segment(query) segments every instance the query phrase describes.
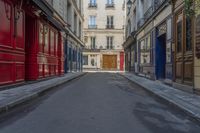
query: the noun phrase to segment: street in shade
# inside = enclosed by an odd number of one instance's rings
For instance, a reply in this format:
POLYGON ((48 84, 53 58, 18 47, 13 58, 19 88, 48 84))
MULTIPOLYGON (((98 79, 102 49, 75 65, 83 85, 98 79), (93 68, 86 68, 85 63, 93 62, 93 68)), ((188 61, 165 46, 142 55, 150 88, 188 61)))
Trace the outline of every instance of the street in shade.
POLYGON ((70 82, 68 82, 53 89, 40 96, 40 97, 1 115, 0 122, 0 133, 200 133, 200 127, 199 123, 177 108, 168 104, 164 101, 148 92, 139 86, 116 73, 89 73, 81 77, 70 82))

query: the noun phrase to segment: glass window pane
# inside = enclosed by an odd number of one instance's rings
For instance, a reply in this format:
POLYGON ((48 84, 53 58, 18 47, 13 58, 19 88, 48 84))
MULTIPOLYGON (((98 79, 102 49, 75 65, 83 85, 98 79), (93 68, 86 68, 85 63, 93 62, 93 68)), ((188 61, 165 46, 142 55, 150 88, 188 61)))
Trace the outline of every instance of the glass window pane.
POLYGON ((186 22, 186 51, 191 51, 192 49, 192 25, 191 20, 192 22, 191 18, 187 17, 186 22))

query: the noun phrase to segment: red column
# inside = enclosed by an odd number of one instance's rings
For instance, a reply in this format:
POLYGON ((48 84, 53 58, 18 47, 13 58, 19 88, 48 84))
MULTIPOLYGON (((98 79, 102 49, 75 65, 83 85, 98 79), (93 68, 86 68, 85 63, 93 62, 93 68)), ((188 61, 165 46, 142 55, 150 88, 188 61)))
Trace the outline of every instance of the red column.
POLYGON ((63 37, 59 31, 58 36, 58 52, 57 50, 58 54, 58 73, 59 75, 63 75, 64 73, 64 57, 63 46, 64 48, 63 43, 63 37))
POLYGON ((26 18, 26 40, 25 38, 26 46, 26 75, 26 80, 37 80, 39 75, 38 67, 38 53, 39 49, 38 36, 38 22, 36 18, 32 17, 27 15, 26 18))

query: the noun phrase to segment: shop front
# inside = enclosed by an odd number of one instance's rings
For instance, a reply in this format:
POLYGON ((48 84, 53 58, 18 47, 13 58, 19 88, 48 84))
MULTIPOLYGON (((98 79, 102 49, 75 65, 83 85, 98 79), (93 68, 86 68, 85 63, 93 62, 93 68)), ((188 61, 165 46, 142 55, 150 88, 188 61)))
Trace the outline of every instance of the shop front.
POLYGON ((24 81, 25 77, 25 26, 25 13, 23 9, 22 8, 22 4, 23 4, 21 0, 17 1, 11 0, 0 0, 0 17, 1 21, 0 28, 0 85, 11 84, 24 81))
POLYGON ((12 0, 0 0, 0 16, 1 20, 0 31, 0 85, 11 84, 28 80, 36 80, 40 78, 44 78, 52 76, 62 75, 64 70, 63 65, 64 58, 63 53, 63 35, 61 32, 63 29, 62 24, 56 20, 53 16, 54 10, 47 7, 50 6, 43 1, 35 0, 31 0, 28 2, 21 0, 16 1, 12 0))

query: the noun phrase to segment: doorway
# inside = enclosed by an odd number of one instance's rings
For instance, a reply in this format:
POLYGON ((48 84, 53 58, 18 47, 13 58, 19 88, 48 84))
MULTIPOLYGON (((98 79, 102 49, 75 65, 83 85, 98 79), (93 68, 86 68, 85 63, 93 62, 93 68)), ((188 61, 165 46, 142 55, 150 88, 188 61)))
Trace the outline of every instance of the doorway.
POLYGON ((165 76, 166 66, 166 34, 162 34, 161 36, 157 37, 156 50, 156 54, 157 52, 156 57, 156 62, 157 68, 156 66, 157 70, 157 79, 161 80, 164 79, 165 79, 166 75, 165 76))

